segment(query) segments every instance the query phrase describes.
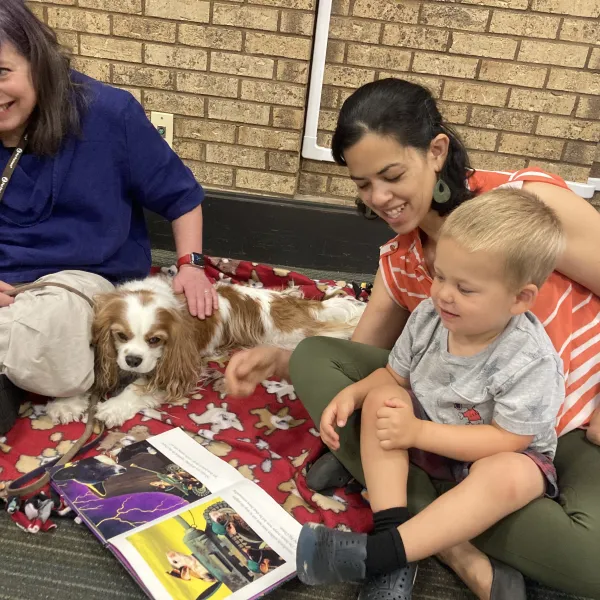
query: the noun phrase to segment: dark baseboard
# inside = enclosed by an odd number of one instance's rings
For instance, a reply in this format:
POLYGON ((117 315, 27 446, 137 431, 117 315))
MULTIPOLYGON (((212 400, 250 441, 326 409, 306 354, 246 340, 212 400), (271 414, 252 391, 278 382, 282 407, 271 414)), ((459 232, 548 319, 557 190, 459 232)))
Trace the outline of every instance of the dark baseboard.
MULTIPOLYGON (((379 246, 392 237, 393 233, 381 219, 367 220, 352 207, 293 200, 285 200, 225 192, 207 191, 203 206, 204 220, 204 252, 209 255, 242 259, 265 263, 334 271, 365 273, 375 273, 378 264, 379 246)), ((170 224, 159 216, 148 212, 147 219, 153 248, 168 250, 175 250, 170 224)))

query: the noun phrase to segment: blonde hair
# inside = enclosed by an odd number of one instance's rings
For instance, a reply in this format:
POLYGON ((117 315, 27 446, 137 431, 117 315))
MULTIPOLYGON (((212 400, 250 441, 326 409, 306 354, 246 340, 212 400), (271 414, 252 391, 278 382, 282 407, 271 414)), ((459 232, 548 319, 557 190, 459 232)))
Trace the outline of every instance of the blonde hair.
POLYGON ((564 248, 564 238, 561 224, 555 212, 534 194, 521 190, 504 188, 490 191, 465 202, 455 209, 447 218, 441 229, 440 238, 450 238, 470 253, 483 251, 496 254, 504 261, 506 282, 511 289, 518 290, 528 284, 535 284, 539 289, 554 269, 558 258, 564 248))

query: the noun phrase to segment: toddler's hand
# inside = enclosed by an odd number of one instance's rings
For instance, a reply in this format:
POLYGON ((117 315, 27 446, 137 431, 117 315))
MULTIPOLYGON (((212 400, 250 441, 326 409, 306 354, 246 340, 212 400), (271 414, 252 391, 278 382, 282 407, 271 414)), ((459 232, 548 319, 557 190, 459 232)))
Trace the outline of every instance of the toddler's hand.
POLYGON ((320 423, 320 434, 323 441, 330 449, 336 451, 340 448, 339 436, 334 427, 344 427, 349 417, 356 409, 356 400, 353 393, 347 388, 337 394, 323 412, 320 423))
POLYGON ((403 449, 407 450, 417 446, 417 441, 421 429, 422 421, 415 416, 411 405, 407 402, 398 398, 392 398, 387 400, 384 407, 380 408, 377 412, 377 436, 380 442, 381 447, 386 450, 399 449, 403 449))

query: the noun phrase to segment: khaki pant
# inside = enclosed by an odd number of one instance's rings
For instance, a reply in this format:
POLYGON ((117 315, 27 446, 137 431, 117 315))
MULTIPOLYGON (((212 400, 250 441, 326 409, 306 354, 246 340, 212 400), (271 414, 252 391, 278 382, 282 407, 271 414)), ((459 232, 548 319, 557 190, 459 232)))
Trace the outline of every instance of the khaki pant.
MULTIPOLYGON (((17 386, 30 392, 53 397, 68 397, 82 394, 90 388, 94 380, 94 356, 90 346, 93 311, 86 301, 72 292, 52 286, 27 292, 17 295, 13 304, 0 309, 0 371, 17 386)), ((115 287, 101 276, 80 271, 63 271, 40 278, 38 282, 48 281, 66 284, 77 289, 92 299, 96 294, 112 291, 115 287)))

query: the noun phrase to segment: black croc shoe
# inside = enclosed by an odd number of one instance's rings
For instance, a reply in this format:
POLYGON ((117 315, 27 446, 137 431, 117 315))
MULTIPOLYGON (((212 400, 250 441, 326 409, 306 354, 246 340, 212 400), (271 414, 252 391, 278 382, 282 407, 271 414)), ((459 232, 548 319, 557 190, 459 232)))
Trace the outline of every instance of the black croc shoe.
POLYGON ((5 435, 12 427, 16 421, 21 403, 25 400, 26 392, 16 386, 4 375, 0 375, 0 435, 5 435))
POLYGON ((370 577, 364 583, 358 596, 358 600, 411 600, 414 583, 416 578, 417 568, 417 563, 411 563, 405 567, 389 573, 370 577))
POLYGON ((319 492, 327 489, 344 487, 352 478, 352 476, 335 456, 332 452, 327 452, 316 461, 308 471, 306 478, 307 486, 314 491, 319 492))
POLYGON ((519 571, 501 562, 489 557, 492 567, 493 573, 492 588, 491 586, 490 600, 526 600, 526 588, 523 576, 519 571))

